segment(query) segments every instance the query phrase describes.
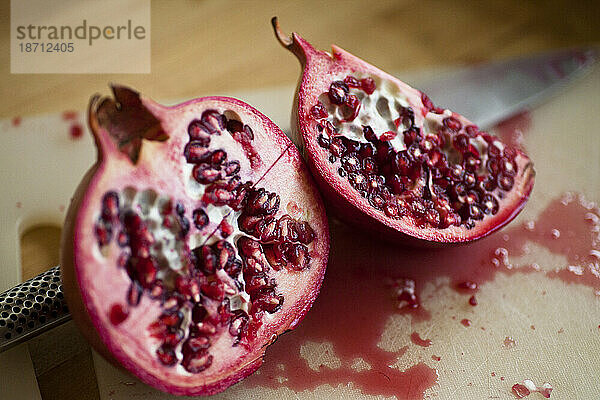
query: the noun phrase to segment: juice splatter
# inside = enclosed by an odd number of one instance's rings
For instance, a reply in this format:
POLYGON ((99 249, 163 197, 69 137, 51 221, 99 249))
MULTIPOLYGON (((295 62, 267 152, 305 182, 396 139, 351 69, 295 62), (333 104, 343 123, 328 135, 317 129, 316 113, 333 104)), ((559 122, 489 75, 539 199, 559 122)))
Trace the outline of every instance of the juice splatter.
MULTIPOLYGON (((265 363, 258 373, 244 382, 250 386, 287 387, 296 391, 310 390, 324 384, 334 386, 352 384, 364 394, 389 396, 393 395, 403 399, 422 399, 426 390, 437 384, 437 371, 423 361, 413 360, 413 366, 402 371, 393 366, 401 357, 406 357, 406 346, 394 351, 387 351, 378 346, 386 324, 395 314, 406 314, 413 322, 431 319, 431 312, 419 300, 422 288, 445 277, 452 289, 468 298, 481 290, 483 284, 493 280, 497 274, 533 273, 570 284, 583 285, 600 291, 600 245, 597 233, 600 229, 600 213, 596 205, 577 195, 569 193, 551 202, 536 220, 513 226, 498 234, 463 247, 424 251, 401 248, 337 223, 332 224, 332 246, 326 278, 320 295, 313 308, 295 331, 284 335, 267 351, 265 363), (511 259, 527 254, 528 243, 535 243, 551 253, 564 256, 568 263, 555 270, 545 271, 535 264, 518 265, 511 259), (309 365, 301 350, 312 343, 329 343, 338 368, 326 363, 309 365), (360 358, 368 368, 352 368, 360 358), (552 233, 553 228, 561 232, 557 239, 552 233)), ((508 337, 504 347, 511 347, 515 341, 508 337)), ((410 334, 404 342, 410 345, 410 334)), ((430 337, 435 338, 435 330, 430 337)))

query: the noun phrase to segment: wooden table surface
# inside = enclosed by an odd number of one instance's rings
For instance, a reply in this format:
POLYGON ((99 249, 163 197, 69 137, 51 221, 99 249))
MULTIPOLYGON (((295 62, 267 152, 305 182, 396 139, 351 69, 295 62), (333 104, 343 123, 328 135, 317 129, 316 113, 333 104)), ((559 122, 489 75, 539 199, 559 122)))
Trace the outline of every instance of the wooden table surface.
MULTIPOLYGON (((320 49, 328 49, 331 43, 335 43, 387 71, 411 70, 497 59, 562 47, 600 43, 600 10, 590 1, 537 1, 507 0, 491 2, 417 0, 398 1, 189 1, 152 1, 151 12, 152 53, 150 74, 110 75, 10 74, 9 1, 0 2, 0 86, 3 99, 0 103, 0 118, 84 109, 91 94, 106 91, 107 82, 123 82, 145 92, 148 96, 158 99, 191 98, 196 96, 296 83, 299 71, 297 60, 281 49, 273 36, 269 18, 277 14, 284 31, 298 31, 320 49)), ((98 395, 89 348, 75 343, 69 357, 58 365, 35 366, 43 399, 97 399, 98 395), (77 379, 73 379, 73 371, 79 371, 77 379)), ((60 229, 56 227, 43 227, 25 233, 21 243, 24 280, 58 263, 58 241, 60 229)), ((42 338, 29 346, 33 354, 44 343, 42 338)), ((78 338, 72 326, 65 326, 65 335, 78 338)))

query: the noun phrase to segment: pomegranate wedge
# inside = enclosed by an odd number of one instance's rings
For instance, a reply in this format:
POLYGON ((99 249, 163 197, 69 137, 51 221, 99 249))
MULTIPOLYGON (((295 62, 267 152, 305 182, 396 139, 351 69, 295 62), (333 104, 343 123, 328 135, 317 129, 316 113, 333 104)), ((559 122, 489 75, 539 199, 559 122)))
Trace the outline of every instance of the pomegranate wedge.
POLYGON ((386 238, 408 244, 434 246, 472 241, 486 236, 504 226, 516 216, 526 203, 533 186, 535 173, 530 159, 521 151, 482 131, 465 117, 449 110, 436 107, 425 94, 334 45, 331 53, 317 50, 295 32, 289 38, 279 27, 277 19, 273 18, 272 22, 278 41, 299 58, 303 71, 296 92, 292 114, 292 129, 295 140, 302 148, 308 163, 322 192, 343 220, 368 230, 379 232, 386 238))

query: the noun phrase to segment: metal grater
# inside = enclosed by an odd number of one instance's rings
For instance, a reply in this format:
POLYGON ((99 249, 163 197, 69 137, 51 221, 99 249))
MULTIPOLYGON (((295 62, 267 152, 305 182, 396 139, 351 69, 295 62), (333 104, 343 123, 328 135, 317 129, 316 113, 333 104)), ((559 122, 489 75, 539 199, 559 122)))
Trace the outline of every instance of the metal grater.
POLYGON ((28 339, 70 320, 71 317, 62 292, 62 284, 60 280, 60 268, 57 266, 5 292, 0 294, 0 353, 28 339))

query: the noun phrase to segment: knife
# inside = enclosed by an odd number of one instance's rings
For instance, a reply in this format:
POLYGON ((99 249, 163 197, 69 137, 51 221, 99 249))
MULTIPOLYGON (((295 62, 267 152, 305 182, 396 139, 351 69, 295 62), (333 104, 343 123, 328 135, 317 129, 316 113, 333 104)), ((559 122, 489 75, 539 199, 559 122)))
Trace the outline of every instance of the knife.
MULTIPOLYGON (((593 48, 563 50, 499 62, 479 65, 461 69, 430 80, 418 86, 439 105, 452 109, 466 116, 483 128, 488 128, 522 110, 536 105, 590 70, 597 58, 597 50, 593 48)), ((71 319, 70 314, 63 295, 59 267, 55 267, 0 294, 0 353, 71 319)))

